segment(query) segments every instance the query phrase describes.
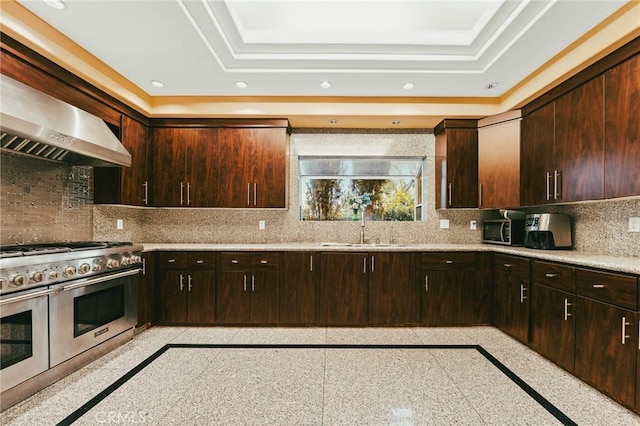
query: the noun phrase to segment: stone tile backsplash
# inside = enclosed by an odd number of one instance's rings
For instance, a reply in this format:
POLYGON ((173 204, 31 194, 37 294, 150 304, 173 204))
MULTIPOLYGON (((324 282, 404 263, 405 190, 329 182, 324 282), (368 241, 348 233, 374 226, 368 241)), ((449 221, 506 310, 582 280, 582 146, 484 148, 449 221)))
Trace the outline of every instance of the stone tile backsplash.
POLYGON ((93 173, 91 168, 76 166, 2 152, 0 159, 0 244, 7 244, 90 240, 93 236, 93 200, 92 185, 93 173))

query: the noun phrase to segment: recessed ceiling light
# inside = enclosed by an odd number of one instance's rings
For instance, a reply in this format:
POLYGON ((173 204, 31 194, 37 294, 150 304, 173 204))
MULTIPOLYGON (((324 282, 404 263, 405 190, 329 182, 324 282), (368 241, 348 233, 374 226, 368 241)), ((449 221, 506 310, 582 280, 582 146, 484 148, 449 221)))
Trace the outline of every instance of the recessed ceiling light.
POLYGON ((156 80, 152 80, 151 83, 154 87, 158 88, 162 88, 166 86, 165 85, 163 82, 156 80))
POLYGON ((330 88, 332 85, 333 84, 329 81, 323 81, 320 83, 320 87, 324 89, 330 88))
POLYGON ((331 119, 330 121, 329 119, 329 124, 330 124, 334 125, 339 123, 340 122, 336 119, 331 119))
POLYGON ((59 10, 63 10, 67 7, 65 3, 61 0, 44 0, 45 3, 51 7, 59 10))
POLYGON ((486 84, 485 88, 487 89, 491 89, 496 88, 499 84, 499 82, 495 81, 494 81, 486 84))
POLYGON ((408 90, 413 89, 414 87, 414 83, 408 82, 403 85, 403 89, 408 90))
POLYGON ((236 87, 243 89, 247 88, 248 86, 248 84, 244 81, 238 81, 234 84, 236 84, 236 87))

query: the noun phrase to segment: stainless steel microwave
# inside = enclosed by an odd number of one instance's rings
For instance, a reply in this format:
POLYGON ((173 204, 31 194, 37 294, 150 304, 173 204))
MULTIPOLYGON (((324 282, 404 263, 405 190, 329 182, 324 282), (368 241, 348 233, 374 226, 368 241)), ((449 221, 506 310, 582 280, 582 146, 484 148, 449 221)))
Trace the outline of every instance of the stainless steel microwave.
POLYGON ((524 245, 524 239, 525 219, 498 219, 496 220, 489 220, 483 221, 482 228, 482 239, 484 243, 518 246, 516 245, 524 245))

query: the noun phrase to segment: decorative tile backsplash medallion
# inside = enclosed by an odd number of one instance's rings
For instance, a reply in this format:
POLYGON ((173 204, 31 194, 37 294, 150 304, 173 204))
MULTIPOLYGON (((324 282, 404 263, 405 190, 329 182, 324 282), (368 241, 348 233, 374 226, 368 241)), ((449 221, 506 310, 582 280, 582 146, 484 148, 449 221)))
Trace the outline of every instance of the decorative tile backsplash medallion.
POLYGON ((91 167, 76 166, 2 152, 0 158, 0 244, 7 244, 68 241, 73 240, 90 240, 93 236, 93 198, 92 187, 93 173, 91 167))

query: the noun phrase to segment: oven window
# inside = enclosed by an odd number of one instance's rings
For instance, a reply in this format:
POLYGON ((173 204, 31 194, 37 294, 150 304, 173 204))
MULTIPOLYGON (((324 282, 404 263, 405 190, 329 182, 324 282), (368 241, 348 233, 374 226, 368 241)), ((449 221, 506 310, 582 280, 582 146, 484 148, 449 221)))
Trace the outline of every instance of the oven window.
POLYGON ((124 316, 124 304, 125 300, 124 293, 125 285, 123 284, 74 298, 74 338, 79 336, 111 322, 124 316))
POLYGON ((33 351, 32 324, 32 311, 30 310, 2 318, 0 326, 1 333, 0 338, 0 369, 6 368, 19 362, 32 357, 33 351))

